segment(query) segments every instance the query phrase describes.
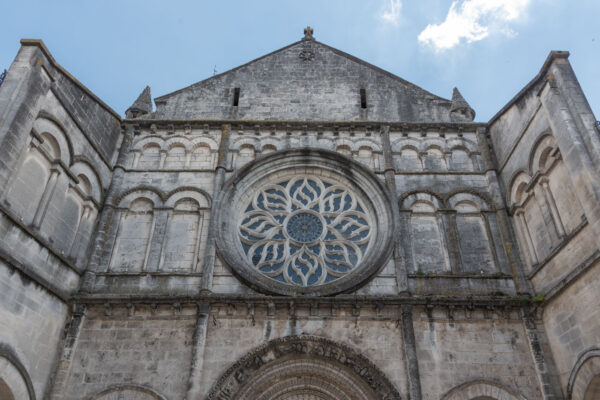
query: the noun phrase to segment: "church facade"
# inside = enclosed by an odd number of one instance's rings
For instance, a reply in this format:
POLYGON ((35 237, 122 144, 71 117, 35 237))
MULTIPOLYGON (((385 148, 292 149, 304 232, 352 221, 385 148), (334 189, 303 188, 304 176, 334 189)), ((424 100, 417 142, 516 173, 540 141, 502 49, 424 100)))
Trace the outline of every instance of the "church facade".
POLYGON ((0 399, 138 400, 217 399, 329 400, 340 399, 485 400, 600 399, 600 130, 564 52, 551 52, 538 74, 488 122, 475 122, 475 112, 456 88, 449 99, 439 97, 396 76, 316 40, 309 27, 300 41, 226 72, 153 100, 147 87, 122 118, 59 65, 40 40, 24 40, 0 87, 0 399))

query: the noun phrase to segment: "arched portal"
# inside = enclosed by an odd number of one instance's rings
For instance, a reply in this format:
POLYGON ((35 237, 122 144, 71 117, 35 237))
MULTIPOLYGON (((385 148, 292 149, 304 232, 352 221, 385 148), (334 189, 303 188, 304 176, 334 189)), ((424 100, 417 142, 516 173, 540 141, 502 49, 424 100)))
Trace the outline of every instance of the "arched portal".
POLYGON ((600 348, 594 347, 584 352, 579 356, 570 376, 567 390, 569 399, 578 400, 594 400, 600 398, 600 348))
POLYGON ((460 385, 454 388, 442 397, 442 400, 523 400, 525 399, 515 391, 505 387, 499 383, 482 380, 475 380, 460 385))
POLYGON ((16 357, 13 352, 9 350, 6 346, 0 345, 0 399, 5 400, 35 400, 35 394, 31 380, 23 365, 16 357))
POLYGON ((253 351, 238 361, 225 372, 217 382, 209 394, 208 399, 253 400, 334 400, 341 399, 360 400, 383 399, 389 400, 401 398, 398 392, 381 371, 366 358, 347 346, 322 338, 307 336, 296 336, 277 339, 253 351))

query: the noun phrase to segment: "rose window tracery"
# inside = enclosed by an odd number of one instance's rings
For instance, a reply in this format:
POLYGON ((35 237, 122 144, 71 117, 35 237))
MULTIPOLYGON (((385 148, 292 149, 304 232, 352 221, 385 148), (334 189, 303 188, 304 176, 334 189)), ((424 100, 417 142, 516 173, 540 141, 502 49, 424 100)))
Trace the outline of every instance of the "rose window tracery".
POLYGON ((359 266, 370 246, 372 236, 372 227, 364 206, 353 191, 339 182, 332 182, 313 176, 302 176, 266 185, 254 194, 244 210, 239 227, 239 238, 248 262, 261 274, 282 283, 306 287, 333 282, 348 274, 359 266))

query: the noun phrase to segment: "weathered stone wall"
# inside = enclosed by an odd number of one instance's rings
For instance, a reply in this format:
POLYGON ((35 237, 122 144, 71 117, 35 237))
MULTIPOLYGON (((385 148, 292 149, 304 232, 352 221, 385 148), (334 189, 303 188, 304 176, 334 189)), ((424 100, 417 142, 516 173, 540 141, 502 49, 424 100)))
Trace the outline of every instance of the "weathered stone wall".
POLYGON ((600 143, 593 116, 564 53, 553 52, 536 78, 506 107, 491 121, 490 132, 498 164, 500 178, 505 189, 507 203, 518 239, 525 270, 539 298, 545 298, 547 302, 543 311, 543 323, 564 394, 571 395, 569 381, 576 377, 576 361, 599 343, 597 318, 589 312, 598 308, 600 300, 596 294, 599 250, 598 233, 598 203, 600 192, 597 176, 600 143))
POLYGON ((436 96, 391 74, 318 42, 306 41, 297 43, 225 73, 156 99, 156 119, 222 119, 354 121, 362 120, 383 121, 450 121, 450 101, 436 96), (313 56, 310 60, 302 60, 299 55, 304 51, 312 52, 313 56), (361 108, 361 88, 366 90, 366 108, 361 108), (240 89, 238 106, 233 106, 235 87, 240 89))
POLYGON ((457 309, 450 312, 441 308, 417 309, 413 318, 423 398, 429 400, 440 399, 453 388, 468 382, 481 381, 497 383, 518 393, 528 399, 542 398, 537 377, 526 334, 520 315, 520 310, 498 311, 479 309, 457 309))
POLYGON ((100 305, 89 307, 84 316, 72 349, 71 363, 65 372, 66 378, 62 387, 54 387, 53 398, 80 400, 115 386, 132 385, 143 386, 165 396, 170 399, 182 399, 186 393, 188 374, 191 358, 190 348, 194 331, 196 310, 194 306, 185 306, 176 308, 171 305, 116 307, 106 307, 100 305))
POLYGON ((597 348, 600 341, 600 326, 598 322, 600 310, 600 294, 598 290, 600 283, 600 265, 596 263, 579 276, 575 282, 561 293, 550 299, 544 310, 544 322, 563 388, 566 390, 568 382, 578 357, 590 349, 597 348))
MULTIPOLYGON (((0 185, 3 189, 0 195, 0 215, 1 303, 0 346, 11 354, 2 354, 3 360, 23 378, 26 386, 30 385, 36 397, 41 399, 47 391, 60 350, 61 334, 69 308, 66 302, 78 290, 81 275, 87 263, 87 251, 104 195, 111 181, 113 161, 121 135, 119 117, 58 65, 40 41, 24 41, 0 88, 0 185)), ((25 394, 17 391, 17 397, 25 394)))
MULTIPOLYGON (((40 285, 29 279, 16 269, 0 261, 0 329, 0 359, 6 356, 4 349, 13 354, 17 360, 24 367, 25 373, 31 381, 36 398, 43 398, 51 379, 56 357, 60 350, 60 343, 61 333, 68 311, 68 306, 58 299, 40 285)), ((4 374, 0 374, 5 379, 4 374)))

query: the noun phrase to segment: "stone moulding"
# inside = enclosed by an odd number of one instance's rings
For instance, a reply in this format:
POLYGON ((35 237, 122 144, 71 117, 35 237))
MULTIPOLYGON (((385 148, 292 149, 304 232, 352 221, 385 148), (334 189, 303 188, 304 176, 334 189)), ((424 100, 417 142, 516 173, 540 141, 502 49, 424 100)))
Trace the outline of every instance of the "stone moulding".
POLYGON ((323 338, 312 336, 290 336, 276 339, 255 349, 229 367, 216 382, 208 395, 207 400, 237 399, 236 394, 246 383, 260 375, 262 369, 286 357, 308 357, 321 360, 331 364, 335 367, 348 369, 362 379, 362 383, 367 385, 375 395, 377 399, 392 400, 401 400, 400 394, 384 374, 372 362, 355 350, 345 345, 323 338))
POLYGON ((391 255, 393 248, 394 219, 392 215, 392 198, 386 187, 372 172, 361 166, 334 152, 314 149, 284 150, 261 158, 246 166, 233 175, 225 185, 215 204, 221 204, 216 213, 217 238, 217 248, 225 261, 241 279, 253 288, 265 292, 286 295, 329 295, 348 291, 366 283, 378 271, 382 268, 391 255), (248 201, 255 191, 258 185, 263 185, 275 180, 306 174, 324 175, 331 181, 338 179, 344 182, 369 209, 373 234, 369 247, 361 261, 350 273, 334 281, 312 286, 293 285, 281 282, 266 276, 255 268, 249 261, 238 235, 240 219, 248 201))
POLYGON ((594 346, 580 353, 571 371, 568 382, 567 389, 567 399, 583 399, 584 393, 591 381, 591 378, 596 374, 600 373, 600 347, 594 346))

